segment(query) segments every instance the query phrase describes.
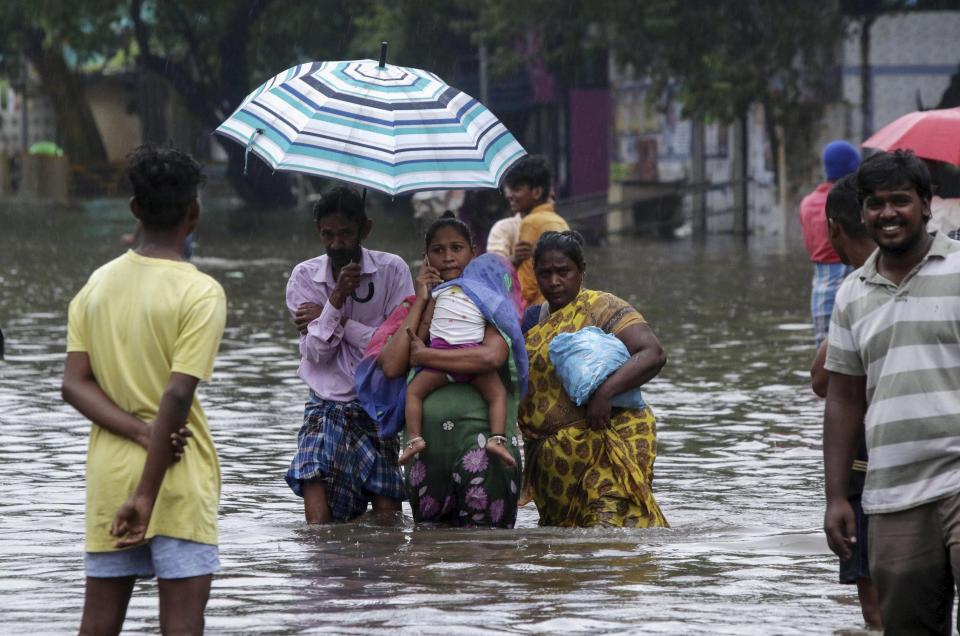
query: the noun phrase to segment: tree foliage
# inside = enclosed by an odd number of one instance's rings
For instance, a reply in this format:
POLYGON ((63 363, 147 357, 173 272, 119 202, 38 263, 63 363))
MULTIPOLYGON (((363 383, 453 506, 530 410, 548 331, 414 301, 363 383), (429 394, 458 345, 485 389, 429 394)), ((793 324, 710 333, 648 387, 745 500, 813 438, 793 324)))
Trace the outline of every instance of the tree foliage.
POLYGON ((752 103, 759 101, 772 110, 776 120, 788 118, 787 112, 795 108, 806 109, 824 101, 832 79, 830 72, 843 29, 839 14, 825 3, 796 3, 789 0, 745 0, 735 3, 723 3, 704 0, 647 0, 642 18, 623 25, 616 33, 617 49, 622 59, 631 62, 653 79, 655 88, 664 89, 669 83, 679 82, 681 99, 688 114, 728 122, 746 112, 752 103), (644 41, 644 46, 631 46, 638 41, 644 41))
POLYGON ((642 20, 625 26, 633 28, 618 30, 618 50, 624 60, 632 62, 653 80, 653 94, 659 94, 673 82, 679 90, 678 96, 688 116, 723 122, 745 117, 752 104, 762 104, 766 134, 774 158, 785 143, 791 157, 801 169, 826 106, 840 97, 837 56, 845 25, 835 3, 798 3, 787 0, 745 0, 735 3, 721 3, 704 0, 648 0, 642 20), (629 43, 645 36, 647 45, 633 51, 629 43))
MULTIPOLYGON (((576 85, 584 80, 585 63, 598 57, 604 58, 612 42, 610 37, 611 25, 619 22, 622 16, 613 13, 617 0, 573 0, 559 3, 548 0, 532 0, 521 2, 513 0, 486 0, 477 6, 475 39, 488 43, 494 53, 494 72, 505 74, 524 64, 535 61, 542 62, 555 73, 563 84, 576 85)), ((604 77, 607 70, 603 69, 598 69, 604 77)))
MULTIPOLYGON (((9 77, 18 75, 17 67, 24 52, 38 72, 58 114, 58 122, 63 144, 74 162, 103 161, 106 157, 76 70, 125 52, 136 71, 152 73, 167 81, 196 120, 209 132, 230 115, 250 90, 269 77, 297 63, 313 59, 340 59, 350 47, 355 17, 369 13, 371 3, 365 0, 344 3, 332 0, 285 2, 270 0, 78 0, 68 3, 51 0, 8 0, 0 5, 0 26, 7 37, 0 45, 0 69, 9 77)), ((229 157, 228 177, 240 196, 250 203, 262 206, 286 205, 292 201, 287 176, 274 174, 255 158, 250 159, 250 175, 243 175, 244 149, 228 141, 223 145, 229 157)))
POLYGON ((356 16, 354 37, 350 49, 350 57, 378 59, 381 41, 389 42, 387 63, 426 69, 445 79, 464 70, 464 61, 475 57, 476 44, 472 36, 475 19, 475 3, 464 0, 396 0, 392 2, 373 2, 368 13, 356 16))
MULTIPOLYGON (((316 2, 277 2, 273 0, 210 1, 202 0, 128 0, 125 4, 133 38, 137 49, 136 62, 138 67, 168 80, 197 120, 211 131, 237 108, 242 100, 256 85, 296 63, 313 59, 335 58, 348 47, 352 34, 351 26, 354 13, 366 9, 364 1, 347 4, 328 0, 316 2)), ((229 157, 227 176, 237 192, 247 203, 269 207, 291 204, 292 198, 286 175, 273 173, 267 166, 251 155, 248 174, 244 174, 244 148, 227 141, 223 146, 229 157)))
POLYGON ((83 80, 78 71, 79 67, 104 59, 104 54, 118 49, 122 41, 114 28, 118 13, 116 3, 109 0, 77 0, 67 3, 50 0, 7 0, 0 4, 0 51, 0 73, 8 77, 22 78, 24 60, 28 61, 37 73, 54 108, 61 145, 75 164, 92 165, 106 162, 106 153, 85 95, 83 80), (68 63, 67 54, 73 58, 73 63, 68 63))
MULTIPOLYGON (((834 56, 847 23, 884 12, 949 5, 952 0, 838 0, 826 3, 799 3, 792 0, 646 0, 642 4, 631 0, 355 0, 347 4, 338 0, 126 0, 8 0, 0 5, 0 72, 14 77, 22 55, 27 55, 53 97, 66 147, 71 156, 93 160, 104 155, 100 139, 76 134, 92 122, 75 69, 123 55, 140 71, 163 77, 197 120, 210 131, 232 112, 247 93, 264 80, 290 66, 308 60, 377 57, 381 39, 390 41, 389 62, 428 69, 446 77, 476 72, 475 50, 481 42, 490 50, 493 74, 509 72, 534 60, 551 68, 563 87, 605 80, 608 51, 652 80, 652 95, 671 94, 681 100, 687 115, 724 122, 743 116, 754 102, 763 104, 773 145, 782 143, 781 132, 793 139, 809 138, 836 83, 834 56)), ((240 195, 259 206, 289 202, 286 180, 252 159, 251 176, 242 176, 243 149, 227 141, 228 175, 240 195)))

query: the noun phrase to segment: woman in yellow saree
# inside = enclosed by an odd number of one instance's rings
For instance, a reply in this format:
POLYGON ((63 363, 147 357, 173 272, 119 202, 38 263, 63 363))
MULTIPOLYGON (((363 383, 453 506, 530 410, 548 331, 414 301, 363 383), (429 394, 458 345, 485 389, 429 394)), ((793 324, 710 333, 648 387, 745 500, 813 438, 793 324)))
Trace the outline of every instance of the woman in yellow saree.
POLYGON ((655 378, 667 359, 655 335, 635 308, 612 294, 581 288, 585 266, 580 235, 575 232, 547 232, 538 241, 533 258, 538 284, 547 302, 529 308, 523 320, 530 363, 528 394, 520 406, 519 423, 526 449, 526 485, 538 508, 541 526, 590 527, 660 527, 668 525, 653 495, 652 484, 656 445, 655 419, 649 408, 618 408, 611 405, 612 397, 655 378), (556 334, 574 332, 593 325, 623 341, 632 357, 598 387, 584 406, 578 406, 569 398, 548 356, 548 346, 556 334))

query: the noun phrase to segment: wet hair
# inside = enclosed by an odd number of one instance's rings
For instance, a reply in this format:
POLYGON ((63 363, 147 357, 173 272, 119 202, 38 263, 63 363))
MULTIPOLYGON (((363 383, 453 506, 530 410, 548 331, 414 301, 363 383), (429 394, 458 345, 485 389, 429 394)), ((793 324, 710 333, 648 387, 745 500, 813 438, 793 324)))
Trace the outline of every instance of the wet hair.
POLYGON ((579 232, 573 230, 561 231, 563 232, 550 231, 543 233, 540 237, 534 249, 533 261, 535 267, 539 262, 540 258, 546 251, 559 251, 573 261, 581 273, 585 270, 586 263, 583 252, 584 238, 579 232))
POLYGON ((896 150, 892 152, 879 152, 865 159, 856 173, 857 178, 858 198, 861 205, 867 197, 880 190, 896 189, 906 185, 912 186, 922 200, 929 201, 932 196, 931 178, 926 165, 911 150, 896 150))
POLYGON ((542 188, 542 200, 546 201, 549 197, 551 191, 552 177, 549 165, 543 157, 538 155, 525 156, 511 168, 504 177, 504 182, 508 187, 513 188, 525 185, 532 189, 538 187, 542 188))
POLYGON ((349 220, 361 227, 367 220, 364 198, 357 189, 347 186, 337 186, 322 194, 313 207, 313 215, 316 222, 327 216, 335 214, 342 214, 349 220))
POLYGON ((141 222, 146 229, 171 230, 183 220, 191 203, 197 199, 199 188, 207 181, 202 166, 188 154, 171 148, 158 148, 144 144, 128 155, 127 177, 131 184, 134 198, 139 205, 141 222))
POLYGON ((826 217, 840 225, 847 236, 853 238, 867 235, 861 214, 861 205, 858 197, 857 178, 855 173, 851 173, 838 180, 829 192, 826 201, 826 217))
POLYGON ((450 210, 446 210, 443 214, 428 227, 425 236, 425 249, 428 250, 438 231, 444 228, 451 228, 460 233, 469 245, 473 246, 473 242, 472 233, 469 227, 462 221, 456 218, 455 214, 450 210))

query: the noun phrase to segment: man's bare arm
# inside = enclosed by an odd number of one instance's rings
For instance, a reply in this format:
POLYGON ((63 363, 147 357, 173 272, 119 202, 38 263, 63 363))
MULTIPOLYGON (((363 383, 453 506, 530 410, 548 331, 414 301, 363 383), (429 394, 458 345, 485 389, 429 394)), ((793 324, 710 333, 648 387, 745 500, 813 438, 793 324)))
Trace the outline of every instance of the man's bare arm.
POLYGON ((854 376, 830 372, 829 377, 823 432, 823 448, 827 507, 824 520, 824 528, 830 548, 841 558, 848 559, 851 553, 850 545, 855 543, 856 531, 854 514, 846 496, 851 470, 858 446, 863 434, 863 423, 866 410, 866 376, 854 376))
POLYGON ((159 490, 167 470, 174 460, 174 455, 170 446, 166 441, 170 435, 185 425, 199 379, 190 375, 174 372, 170 376, 161 399, 157 415, 151 426, 151 434, 146 461, 137 487, 133 494, 119 509, 111 526, 111 534, 120 538, 115 547, 128 547, 142 542, 146 531, 159 490))
MULTIPOLYGON (((119 408, 103 390, 97 382, 91 367, 89 356, 86 352, 69 352, 67 356, 61 392, 64 400, 92 422, 119 436, 127 438, 147 449, 149 445, 151 434, 149 426, 138 418, 119 408)), ((171 447, 176 462, 182 456, 187 437, 191 436, 190 431, 184 426, 170 435, 168 443, 171 447)))
POLYGON ((825 368, 825 364, 827 348, 827 341, 825 340, 821 344, 813 361, 810 372, 811 378, 811 388, 816 395, 822 398, 826 398, 829 379, 829 373, 825 368))

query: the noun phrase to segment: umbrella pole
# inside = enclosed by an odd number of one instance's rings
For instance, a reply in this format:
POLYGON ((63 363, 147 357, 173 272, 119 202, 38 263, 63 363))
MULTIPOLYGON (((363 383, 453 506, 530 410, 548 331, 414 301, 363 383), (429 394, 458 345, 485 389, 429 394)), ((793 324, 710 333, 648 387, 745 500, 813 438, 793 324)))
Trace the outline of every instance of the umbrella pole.
POLYGON ((388 44, 387 41, 381 41, 381 48, 379 62, 379 68, 385 68, 387 48, 388 44))

